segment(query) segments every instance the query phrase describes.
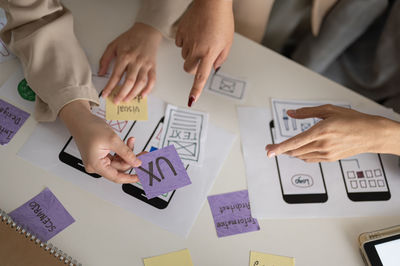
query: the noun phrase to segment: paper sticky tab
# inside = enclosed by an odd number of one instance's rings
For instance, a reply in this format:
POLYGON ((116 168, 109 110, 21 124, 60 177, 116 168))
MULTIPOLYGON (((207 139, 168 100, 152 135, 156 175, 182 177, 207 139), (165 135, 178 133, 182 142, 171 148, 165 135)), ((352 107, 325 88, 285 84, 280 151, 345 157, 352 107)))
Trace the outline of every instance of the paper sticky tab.
POLYGON ((173 252, 158 256, 143 259, 144 263, 145 266, 193 266, 193 263, 188 249, 184 249, 184 250, 173 252))
POLYGON ((135 169, 137 175, 148 199, 150 199, 184 186, 191 184, 191 181, 181 160, 173 145, 141 155, 139 158, 142 162, 141 166, 135 169))
POLYGON ((120 102, 117 106, 112 101, 116 94, 118 90, 114 90, 114 92, 107 98, 106 103, 106 120, 148 120, 148 110, 147 97, 143 98, 139 96, 135 97, 135 98, 128 102, 120 102))
POLYGON ((251 216, 250 204, 247 190, 243 190, 234 192, 216 195, 208 196, 208 200, 214 220, 215 225, 218 237, 222 237, 231 235, 260 230, 260 228, 257 220, 251 216))
POLYGON ((9 214, 14 221, 32 234, 36 235, 41 241, 47 241, 54 236, 74 222, 74 219, 63 206, 61 203, 50 190, 47 188, 36 196, 10 213, 9 214))
POLYGON ((251 251, 250 256, 250 261, 249 266, 294 266, 295 264, 295 259, 290 257, 281 256, 263 253, 259 252, 251 251))
POLYGON ((13 137, 30 115, 26 112, 0 99, 0 144, 3 145, 7 144, 13 137))

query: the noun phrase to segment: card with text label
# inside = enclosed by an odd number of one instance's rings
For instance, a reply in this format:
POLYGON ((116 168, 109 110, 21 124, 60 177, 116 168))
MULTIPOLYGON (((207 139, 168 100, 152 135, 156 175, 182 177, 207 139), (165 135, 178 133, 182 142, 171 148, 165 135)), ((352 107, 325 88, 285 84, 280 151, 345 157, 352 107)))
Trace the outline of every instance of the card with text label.
POLYGON ((0 99, 0 144, 3 145, 7 144, 13 137, 24 123, 30 115, 30 114, 0 99))
POLYGON ((250 256, 250 261, 249 266, 294 266, 295 264, 295 259, 290 257, 281 256, 263 253, 259 252, 251 251, 250 256))
POLYGON ((163 255, 146 258, 143 260, 145 266, 193 266, 192 260, 188 249, 178 251, 169 253, 163 255))
POLYGON ((135 97, 135 98, 128 102, 121 102, 117 105, 112 101, 115 96, 116 92, 114 92, 107 98, 106 103, 106 119, 109 120, 119 120, 117 121, 124 120, 148 120, 148 110, 147 97, 143 98, 139 96, 135 97))
POLYGON ((144 154, 138 157, 142 162, 141 166, 135 169, 137 175, 148 199, 156 197, 160 195, 191 184, 191 181, 181 160, 174 146, 170 144, 170 146, 144 154))
POLYGON ((251 212, 249 198, 247 190, 243 190, 234 192, 216 195, 208 196, 208 200, 214 220, 215 225, 218 237, 221 237, 260 230, 260 228, 257 220, 251 216, 251 212))
POLYGON ((182 161, 186 164, 201 166, 203 162, 205 153, 205 143, 207 135, 208 121, 208 114, 201 112, 177 107, 172 105, 168 105, 166 111, 162 133, 159 147, 165 147, 170 145, 174 145, 182 161))
POLYGON ((9 213, 9 216, 19 225, 37 237, 42 241, 46 242, 51 238, 67 227, 75 221, 73 217, 68 212, 61 203, 50 190, 47 188, 33 198, 13 211, 9 213))

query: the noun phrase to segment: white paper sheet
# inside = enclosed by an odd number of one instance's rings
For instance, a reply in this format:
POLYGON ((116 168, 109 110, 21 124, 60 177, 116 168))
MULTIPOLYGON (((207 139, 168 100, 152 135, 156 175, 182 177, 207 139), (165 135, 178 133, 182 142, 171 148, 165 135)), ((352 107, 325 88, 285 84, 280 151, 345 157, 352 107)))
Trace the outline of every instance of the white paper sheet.
POLYGON ((190 109, 177 107, 169 104, 165 113, 164 126, 162 130, 160 143, 159 144, 159 149, 170 145, 174 145, 182 161, 186 164, 200 166, 202 166, 206 150, 206 144, 208 121, 208 114, 190 109))
MULTIPOLYGON (((360 164, 360 168, 354 164, 347 166, 355 168, 344 170, 345 179, 342 173, 339 162, 321 163, 327 195, 327 202, 315 203, 288 203, 284 200, 283 191, 287 193, 298 193, 302 188, 294 189, 293 191, 283 190, 280 181, 276 158, 267 158, 265 150, 266 144, 272 143, 270 129, 271 113, 267 108, 245 107, 239 107, 238 112, 242 146, 244 156, 250 201, 252 208, 252 215, 256 218, 300 218, 323 217, 370 216, 384 216, 397 215, 400 210, 400 169, 398 165, 398 156, 381 155, 383 166, 391 196, 389 200, 381 201, 354 201, 349 198, 346 188, 350 181, 347 176, 347 171, 362 171, 366 176, 368 171, 378 169, 380 165, 364 165, 360 164)), ((291 171, 295 169, 299 166, 293 163, 283 166, 291 171)), ((300 186, 307 182, 303 175, 298 182, 300 186)), ((317 190, 306 192, 311 194, 321 192, 317 185, 317 190)), ((357 157, 361 161, 366 162, 370 159, 357 157)), ((388 111, 385 116, 393 116, 392 112, 388 111)), ((366 177, 362 179, 356 179, 369 181, 370 179, 366 177)), ((355 192, 350 187, 349 192, 355 192)), ((377 163, 375 156, 373 161, 377 163)), ((383 114, 374 112, 379 115, 383 114)))
MULTIPOLYGON (((7 61, 11 59, 15 58, 15 57, 8 49, 2 40, 0 38, 0 63, 7 61)), ((7 23, 7 19, 4 10, 0 8, 0 31, 7 23)))
POLYGON ((320 119, 316 118, 298 119, 294 119, 288 116, 287 113, 288 110, 295 110, 299 108, 306 107, 313 107, 322 105, 327 104, 332 104, 343 107, 351 108, 350 104, 344 103, 335 102, 319 101, 300 101, 296 100, 276 99, 271 99, 273 117, 275 122, 276 132, 275 140, 277 144, 283 141, 300 133, 305 131, 320 121, 320 119))
MULTIPOLYGON (((208 129, 208 139, 206 146, 208 152, 204 162, 207 167, 190 166, 187 170, 193 184, 176 191, 166 209, 158 209, 127 194, 122 190, 122 186, 111 182, 103 178, 94 178, 60 161, 58 157, 60 152, 70 136, 63 124, 58 121, 54 123, 43 123, 38 125, 31 136, 18 153, 18 155, 37 166, 74 183, 84 189, 93 193, 98 196, 148 220, 153 223, 169 231, 186 237, 196 218, 232 146, 235 136, 217 127, 210 125, 208 129)), ((157 124, 164 115, 165 111, 165 103, 156 98, 149 97, 149 121, 137 121, 128 135, 136 137, 135 148, 135 153, 139 153, 143 148, 157 124)))
POLYGON ((227 97, 231 99, 240 101, 244 99, 246 89, 248 86, 248 82, 241 78, 237 78, 223 72, 219 70, 216 74, 214 70, 210 75, 206 85, 206 91, 215 94, 221 95, 227 97))

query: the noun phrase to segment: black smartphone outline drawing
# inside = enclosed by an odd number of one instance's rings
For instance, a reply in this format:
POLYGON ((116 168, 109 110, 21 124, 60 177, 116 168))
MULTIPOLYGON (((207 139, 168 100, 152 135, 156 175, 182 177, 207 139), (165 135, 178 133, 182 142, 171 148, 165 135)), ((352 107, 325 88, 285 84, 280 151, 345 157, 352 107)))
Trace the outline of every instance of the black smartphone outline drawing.
MULTIPOLYGON (((98 174, 94 173, 90 173, 86 172, 83 162, 81 158, 78 158, 73 155, 68 153, 65 151, 68 146, 71 142, 73 138, 72 136, 71 136, 66 143, 59 154, 59 160, 64 163, 82 172, 86 173, 86 174, 95 178, 101 178, 102 176, 98 174)), ((136 123, 136 121, 133 121, 132 124, 126 134, 122 140, 125 141, 126 138, 136 123)), ((99 96, 99 98, 101 94, 100 92, 99 96)))
MULTIPOLYGON (((148 199, 146 198, 144 190, 134 185, 130 184, 123 184, 122 186, 122 190, 126 193, 152 206, 158 209, 164 209, 168 206, 172 199, 176 191, 177 190, 175 190, 169 193, 172 193, 168 200, 168 201, 162 199, 158 197, 152 198, 153 199, 148 199)), ((160 125, 164 124, 164 117, 162 117, 156 126, 145 145, 142 151, 146 150, 149 144, 156 133, 160 125)), ((187 166, 186 169, 188 168, 187 166)))
MULTIPOLYGON (((284 192, 279 165, 278 158, 280 156, 275 156, 275 159, 278 173, 281 190, 284 201, 290 204, 316 203, 323 203, 327 201, 328 200, 328 196, 325 181, 321 163, 319 163, 319 166, 323 183, 323 188, 324 186, 325 193, 311 194, 285 194, 284 192)), ((274 136, 273 132, 274 126, 274 122, 272 119, 269 124, 269 126, 272 142, 274 145, 274 136)))
POLYGON ((389 200, 391 197, 390 189, 387 180, 385 171, 380 154, 376 154, 378 157, 387 189, 387 191, 363 192, 349 192, 342 164, 342 160, 339 160, 339 163, 344 183, 346 190, 347 195, 349 199, 356 202, 369 201, 382 201, 389 200))

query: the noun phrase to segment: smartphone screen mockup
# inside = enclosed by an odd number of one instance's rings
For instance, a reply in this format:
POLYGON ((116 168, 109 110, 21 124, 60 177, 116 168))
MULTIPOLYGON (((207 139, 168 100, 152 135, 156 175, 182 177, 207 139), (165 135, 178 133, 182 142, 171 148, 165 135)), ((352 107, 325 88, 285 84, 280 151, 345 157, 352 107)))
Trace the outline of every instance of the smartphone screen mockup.
MULTIPOLYGON (((175 190, 163 194, 157 197, 151 199, 147 199, 147 198, 140 182, 136 182, 138 183, 124 184, 122 186, 123 191, 128 194, 159 209, 165 209, 170 202, 175 192, 175 190)), ((161 118, 156 127, 149 138, 143 150, 144 151, 151 152, 158 149, 161 134, 164 120, 165 117, 161 118)), ((186 169, 188 169, 188 165, 186 165, 186 169)))
POLYGON ((371 153, 366 153, 364 154, 359 154, 339 161, 348 197, 353 201, 374 201, 389 200, 391 196, 388 184, 380 155, 371 153))
MULTIPOLYGON (((319 203, 326 202, 328 198, 322 167, 320 163, 307 163, 299 159, 285 155, 275 156, 281 188, 283 198, 286 203, 319 203)), ((275 142, 275 130, 273 120, 270 123, 270 131, 273 143, 275 142)))

